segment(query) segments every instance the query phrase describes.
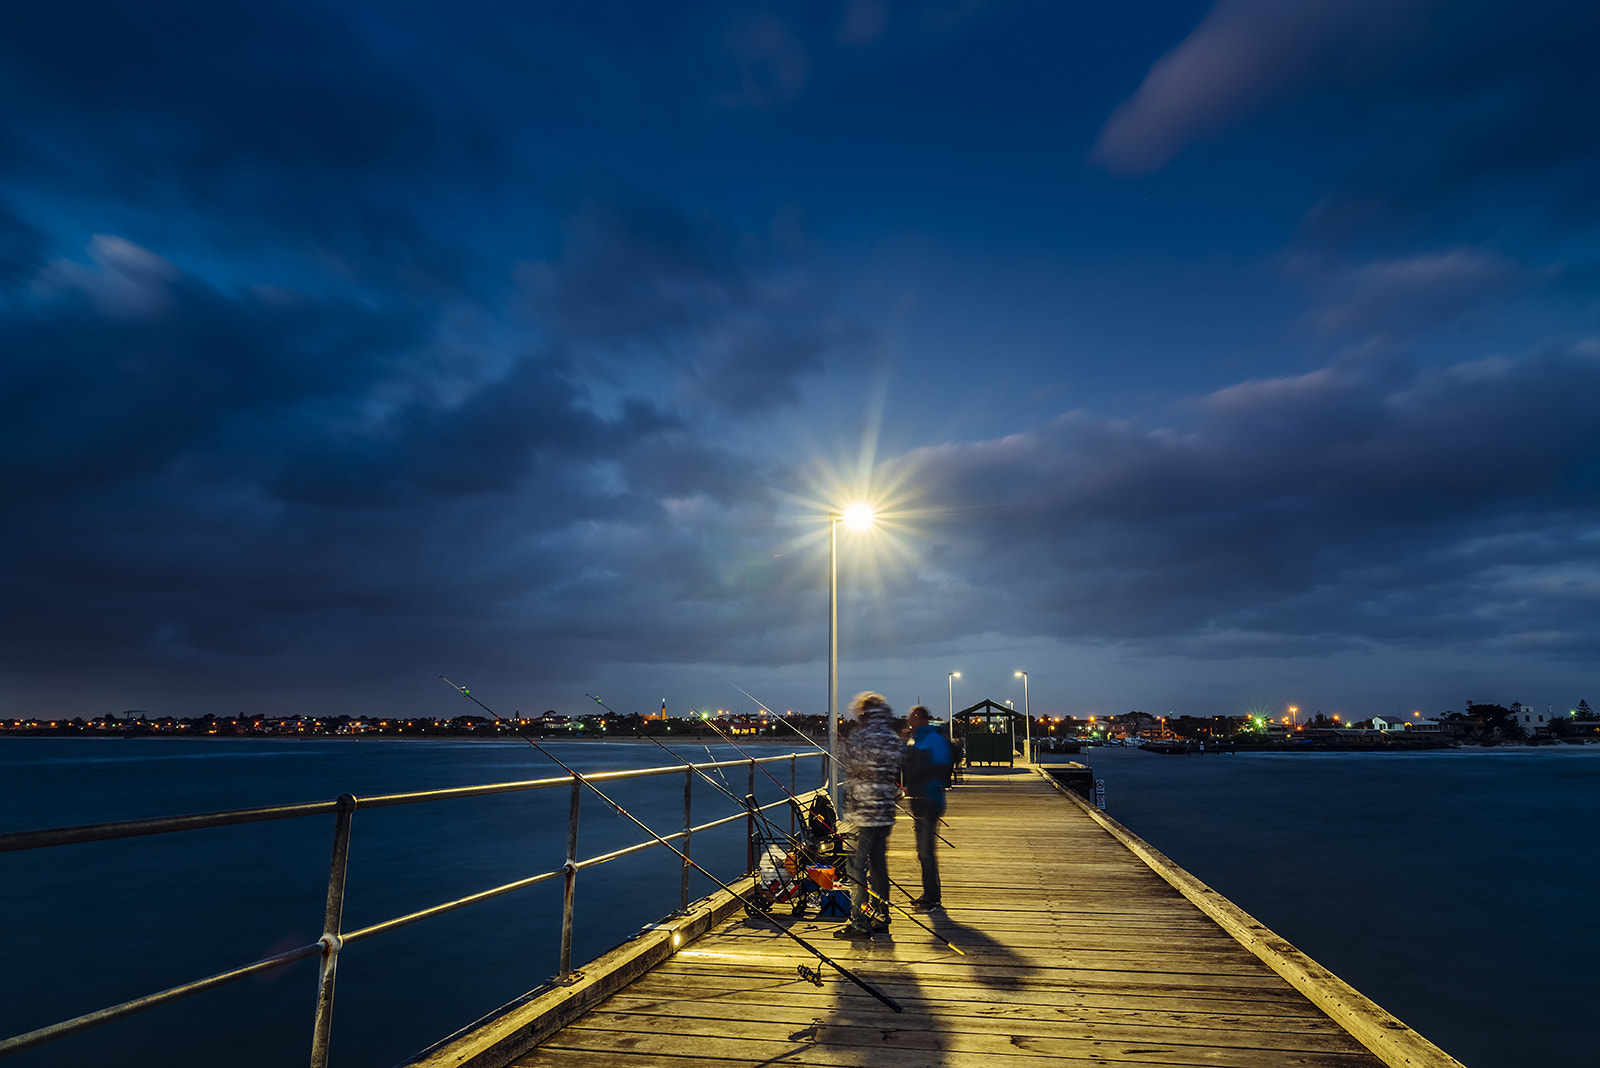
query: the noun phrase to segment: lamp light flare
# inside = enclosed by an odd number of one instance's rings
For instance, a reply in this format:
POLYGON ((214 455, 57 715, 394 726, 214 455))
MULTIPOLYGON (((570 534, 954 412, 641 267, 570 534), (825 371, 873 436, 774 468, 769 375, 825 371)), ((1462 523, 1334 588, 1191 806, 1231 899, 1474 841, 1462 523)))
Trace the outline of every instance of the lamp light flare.
POLYGON ((874 509, 870 505, 863 503, 857 503, 851 505, 844 510, 841 516, 846 526, 853 530, 859 531, 868 529, 873 526, 876 516, 874 509))

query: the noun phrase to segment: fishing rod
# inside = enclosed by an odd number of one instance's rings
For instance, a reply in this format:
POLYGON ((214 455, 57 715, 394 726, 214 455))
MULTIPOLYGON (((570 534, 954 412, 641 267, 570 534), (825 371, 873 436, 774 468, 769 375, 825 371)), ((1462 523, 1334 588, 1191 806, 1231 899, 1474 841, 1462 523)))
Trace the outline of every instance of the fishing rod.
MULTIPOLYGON (((833 753, 810 738, 793 724, 737 685, 725 679, 736 689, 758 705, 770 715, 780 720, 805 742, 824 753, 843 771, 843 765, 833 753)), ((935 829, 935 836, 948 847, 952 849, 956 848, 953 844, 935 829)), ((948 826, 947 822, 942 817, 936 817, 938 822, 948 826)))
MULTIPOLYGON (((903 1008, 890 996, 835 961, 809 942, 788 929, 774 918, 761 912, 745 897, 681 851, 597 787, 586 777, 572 768, 513 724, 513 730, 534 748, 588 788, 605 803, 675 854, 686 864, 705 876, 743 904, 752 915, 762 915, 777 930, 880 1002, 897 1013, 903 1013, 903 1008)), ((488 713, 498 722, 508 722, 472 694, 467 687, 458 685, 440 673, 441 680, 488 713)), ((820 969, 808 972, 802 964, 801 975, 820 987, 820 969)))
MULTIPOLYGON (((695 770, 714 788, 721 790, 729 799, 740 805, 765 824, 769 833, 786 838, 798 851, 804 844, 796 835, 785 831, 755 805, 753 795, 741 800, 729 787, 714 780, 703 770, 698 768, 652 736, 646 736, 681 763, 695 770)), ((863 888, 872 897, 895 909, 955 952, 964 956, 964 952, 946 939, 935 929, 920 920, 913 914, 876 894, 870 887, 863 884, 863 888)), ((801 806, 800 800, 766 769, 765 765, 757 763, 794 805, 801 806)), ((754 761, 754 757, 728 738, 706 719, 705 724, 736 750, 754 761)), ((584 694, 614 716, 618 714, 595 695, 584 694)), ((909 892, 891 879, 891 883, 909 897, 909 892)))
MULTIPOLYGON (((746 808, 753 816, 762 820, 769 830, 787 839, 797 848, 803 844, 795 834, 781 830, 769 816, 753 803, 753 797, 742 799, 736 794, 718 768, 722 781, 713 778, 704 770, 673 751, 656 737, 649 735, 642 735, 650 740, 670 756, 694 771, 709 784, 742 808, 746 808)), ((617 712, 604 703, 598 696, 586 693, 584 695, 614 716, 620 716, 617 712)), ((800 800, 786 788, 784 791, 791 801, 798 805, 800 800)), ((771 778, 771 773, 762 765, 757 765, 771 778)), ((774 780, 782 789, 782 783, 774 780)), ((708 745, 707 754, 711 757, 708 745)))
MULTIPOLYGON (((937 930, 918 919, 915 915, 874 892, 863 880, 860 885, 874 899, 882 902, 886 907, 894 909, 912 922, 926 931, 950 949, 965 957, 964 952, 942 936, 937 930)), ((709 720, 701 721, 734 749, 754 762, 754 756, 735 743, 709 720)), ((757 764, 767 775, 788 797, 793 804, 800 805, 799 799, 762 765, 757 764)), ((885 874, 886 881, 909 898, 912 896, 908 890, 885 874)), ((754 811, 754 805, 746 801, 747 806, 754 811)))

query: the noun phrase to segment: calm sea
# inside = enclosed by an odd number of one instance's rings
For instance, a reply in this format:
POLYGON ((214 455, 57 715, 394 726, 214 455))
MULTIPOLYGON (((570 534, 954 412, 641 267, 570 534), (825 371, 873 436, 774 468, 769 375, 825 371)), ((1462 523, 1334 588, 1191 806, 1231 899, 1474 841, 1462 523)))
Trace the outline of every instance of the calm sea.
MULTIPOLYGON (((1600 796, 1600 746, 1407 754, 1164 757, 1120 748, 1084 754, 1107 784, 1111 814, 1472 1068, 1595 1063, 1588 991, 1600 941, 1588 909, 1600 862, 1591 808, 1600 796)), ((332 821, 325 817, 0 855, 0 1034, 16 1033, 312 941, 319 935, 332 821)), ((0 739, 0 831, 553 776, 560 771, 523 743, 0 739)), ((346 1068, 386 1068, 551 976, 557 967, 560 890, 556 881, 352 946, 341 958, 332 1057, 346 1068)), ((564 849, 567 791, 554 790, 357 813, 353 834, 345 925, 356 927, 559 865, 564 849)), ((96 1064, 264 1068, 305 1063, 316 982, 314 963, 305 962, 12 1058, 18 1068, 96 1064)), ((588 960, 678 904, 677 859, 655 850, 580 876, 575 960, 588 960)), ((681 821, 682 778, 616 785, 617 800, 662 830, 681 821)), ((557 751, 582 771, 672 764, 653 746, 563 742, 557 751)), ((637 829, 586 796, 579 855, 587 856, 639 840, 637 829)), ((744 867, 738 826, 697 840, 695 852, 729 875, 744 867)), ((697 783, 696 822, 734 811, 730 802, 697 783)), ((758 797, 776 799, 778 790, 758 775, 758 797)), ((696 760, 709 756, 701 746, 677 750, 696 760)), ((697 875, 693 895, 713 889, 697 875)))

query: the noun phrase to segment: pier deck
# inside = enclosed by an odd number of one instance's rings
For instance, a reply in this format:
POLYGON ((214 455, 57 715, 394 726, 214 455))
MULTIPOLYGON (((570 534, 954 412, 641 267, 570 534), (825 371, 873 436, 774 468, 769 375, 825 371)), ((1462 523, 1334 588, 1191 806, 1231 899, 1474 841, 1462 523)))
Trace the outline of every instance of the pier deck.
MULTIPOLYGON (((890 934, 859 944, 831 938, 838 921, 794 920, 794 930, 900 1002, 906 1012, 898 1015, 824 966, 825 987, 819 990, 796 973, 818 961, 765 924, 735 914, 510 1063, 522 1068, 722 1068, 737 1065, 870 1065, 876 1068, 1169 1065, 1374 1068, 1385 1063, 1444 1066, 1456 1063, 1222 900, 1219 914, 1198 882, 1186 889, 1134 851, 1154 852, 1062 793, 1034 770, 977 769, 952 793, 945 834, 955 848, 941 848, 946 911, 922 917, 966 954, 957 954, 897 913, 890 934), (1294 987, 1229 928, 1260 932, 1268 958, 1285 948, 1318 1002, 1294 987)), ((915 894, 920 888, 908 818, 891 837, 892 878, 915 894)), ((467 1052, 470 1042, 436 1063, 488 1063, 467 1052)))

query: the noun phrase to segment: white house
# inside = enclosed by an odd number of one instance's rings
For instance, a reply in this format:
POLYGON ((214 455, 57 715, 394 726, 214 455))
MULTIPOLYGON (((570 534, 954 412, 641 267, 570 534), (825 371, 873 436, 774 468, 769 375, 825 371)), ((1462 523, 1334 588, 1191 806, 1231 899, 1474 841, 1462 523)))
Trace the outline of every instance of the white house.
POLYGON ((1548 733, 1551 721, 1558 718, 1550 714, 1548 708, 1546 713, 1539 713, 1529 707, 1521 707, 1516 713, 1517 720, 1521 725, 1528 736, 1548 733))

